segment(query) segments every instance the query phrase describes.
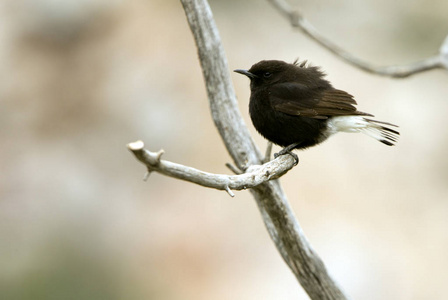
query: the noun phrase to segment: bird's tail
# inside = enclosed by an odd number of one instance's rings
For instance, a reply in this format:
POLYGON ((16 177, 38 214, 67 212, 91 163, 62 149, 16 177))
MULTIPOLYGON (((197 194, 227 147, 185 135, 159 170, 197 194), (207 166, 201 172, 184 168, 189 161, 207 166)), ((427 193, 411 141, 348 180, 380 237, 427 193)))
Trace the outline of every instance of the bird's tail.
POLYGON ((360 128, 360 133, 361 132, 381 142, 386 145, 391 146, 395 145, 398 140, 400 133, 395 130, 389 127, 398 127, 398 126, 390 123, 384 122, 363 118, 367 122, 366 127, 360 128))
POLYGON ((361 132, 389 146, 393 146, 398 140, 399 132, 389 127, 399 127, 394 124, 378 121, 366 118, 362 116, 337 116, 329 119, 327 124, 329 129, 329 135, 338 132, 361 132))

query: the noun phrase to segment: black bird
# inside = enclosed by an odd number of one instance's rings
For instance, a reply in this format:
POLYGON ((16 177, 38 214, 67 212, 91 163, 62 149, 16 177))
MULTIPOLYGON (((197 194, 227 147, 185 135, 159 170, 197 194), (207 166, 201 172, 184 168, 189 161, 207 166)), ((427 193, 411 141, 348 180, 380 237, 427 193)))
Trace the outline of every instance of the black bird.
POLYGON ((355 108, 356 102, 351 95, 344 91, 336 89, 325 79, 325 75, 319 67, 307 65, 307 61, 301 62, 296 61, 292 64, 277 60, 264 60, 255 64, 248 70, 238 69, 234 71, 249 77, 251 93, 249 107, 249 113, 255 128, 263 136, 270 141, 285 148, 276 155, 291 154, 298 163, 297 155, 290 152, 294 149, 304 149, 318 144, 326 140, 330 136, 338 132, 361 132, 389 146, 395 145, 400 133, 388 127, 395 125, 370 119, 373 115, 359 111, 355 108))

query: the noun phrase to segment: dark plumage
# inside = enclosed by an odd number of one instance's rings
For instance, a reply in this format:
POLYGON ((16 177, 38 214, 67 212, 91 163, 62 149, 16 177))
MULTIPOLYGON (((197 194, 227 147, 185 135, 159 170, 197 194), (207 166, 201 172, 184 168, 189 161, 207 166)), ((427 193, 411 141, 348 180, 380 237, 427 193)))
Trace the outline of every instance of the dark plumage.
POLYGON ((362 132, 389 146, 393 145, 397 140, 399 133, 387 126, 397 126, 393 124, 367 119, 373 115, 359 111, 355 108, 356 102, 351 95, 344 91, 336 89, 324 78, 324 74, 318 67, 307 66, 305 62, 289 64, 285 62, 276 60, 265 60, 255 64, 248 70, 234 70, 250 78, 250 84, 251 92, 249 110, 252 121, 257 131, 267 139, 278 145, 285 147, 290 146, 285 152, 294 149, 301 149, 313 146, 325 140, 334 133, 341 132, 362 132))

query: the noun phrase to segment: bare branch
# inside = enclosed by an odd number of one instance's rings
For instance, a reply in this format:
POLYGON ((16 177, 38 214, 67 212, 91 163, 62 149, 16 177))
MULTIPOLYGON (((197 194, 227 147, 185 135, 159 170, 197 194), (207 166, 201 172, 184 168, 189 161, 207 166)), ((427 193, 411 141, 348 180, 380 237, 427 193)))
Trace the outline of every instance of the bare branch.
POLYGON ((291 169, 294 165, 294 159, 288 155, 284 155, 263 165, 254 165, 249 167, 246 173, 239 175, 235 175, 213 174, 198 170, 194 168, 178 164, 168 161, 160 159, 162 151, 157 153, 146 150, 142 141, 138 141, 133 143, 128 144, 128 149, 134 154, 136 158, 146 166, 149 172, 155 171, 164 175, 175 178, 187 181, 206 187, 227 191, 233 198, 234 194, 231 190, 243 190, 254 187, 267 181, 279 178, 291 169))
POLYGON ((448 70, 448 36, 440 49, 439 54, 407 65, 379 67, 372 65, 354 56, 341 48, 320 34, 316 28, 304 18, 298 10, 294 10, 285 0, 268 0, 280 13, 288 19, 293 27, 298 28, 304 33, 328 50, 354 66, 363 70, 377 75, 394 77, 397 78, 403 78, 422 72, 434 69, 444 69, 448 70))

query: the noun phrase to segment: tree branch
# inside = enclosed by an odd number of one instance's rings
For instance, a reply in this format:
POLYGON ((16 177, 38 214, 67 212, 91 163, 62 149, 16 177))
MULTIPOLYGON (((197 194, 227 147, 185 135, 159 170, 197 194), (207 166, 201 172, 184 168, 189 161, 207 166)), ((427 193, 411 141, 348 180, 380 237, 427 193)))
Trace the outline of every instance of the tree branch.
POLYGON ((288 19, 293 27, 299 29, 322 46, 337 56, 338 56, 350 64, 365 71, 378 75, 399 78, 403 78, 422 72, 434 69, 444 69, 448 70, 448 35, 445 39, 439 50, 439 54, 407 65, 397 66, 376 67, 352 55, 321 35, 315 27, 304 18, 298 10, 294 10, 285 0, 268 0, 280 13, 288 19))
POLYGON ((145 150, 143 141, 139 141, 128 144, 128 148, 135 156, 139 161, 146 165, 149 173, 155 171, 164 175, 175 178, 191 182, 205 187, 218 189, 227 191, 233 198, 234 194, 230 190, 243 190, 254 187, 264 182, 279 178, 292 168, 294 165, 288 162, 294 162, 294 159, 288 155, 281 156, 276 159, 262 165, 253 165, 248 168, 245 173, 238 175, 233 175, 213 174, 198 170, 194 168, 178 164, 161 159, 162 151, 156 153, 145 150))

